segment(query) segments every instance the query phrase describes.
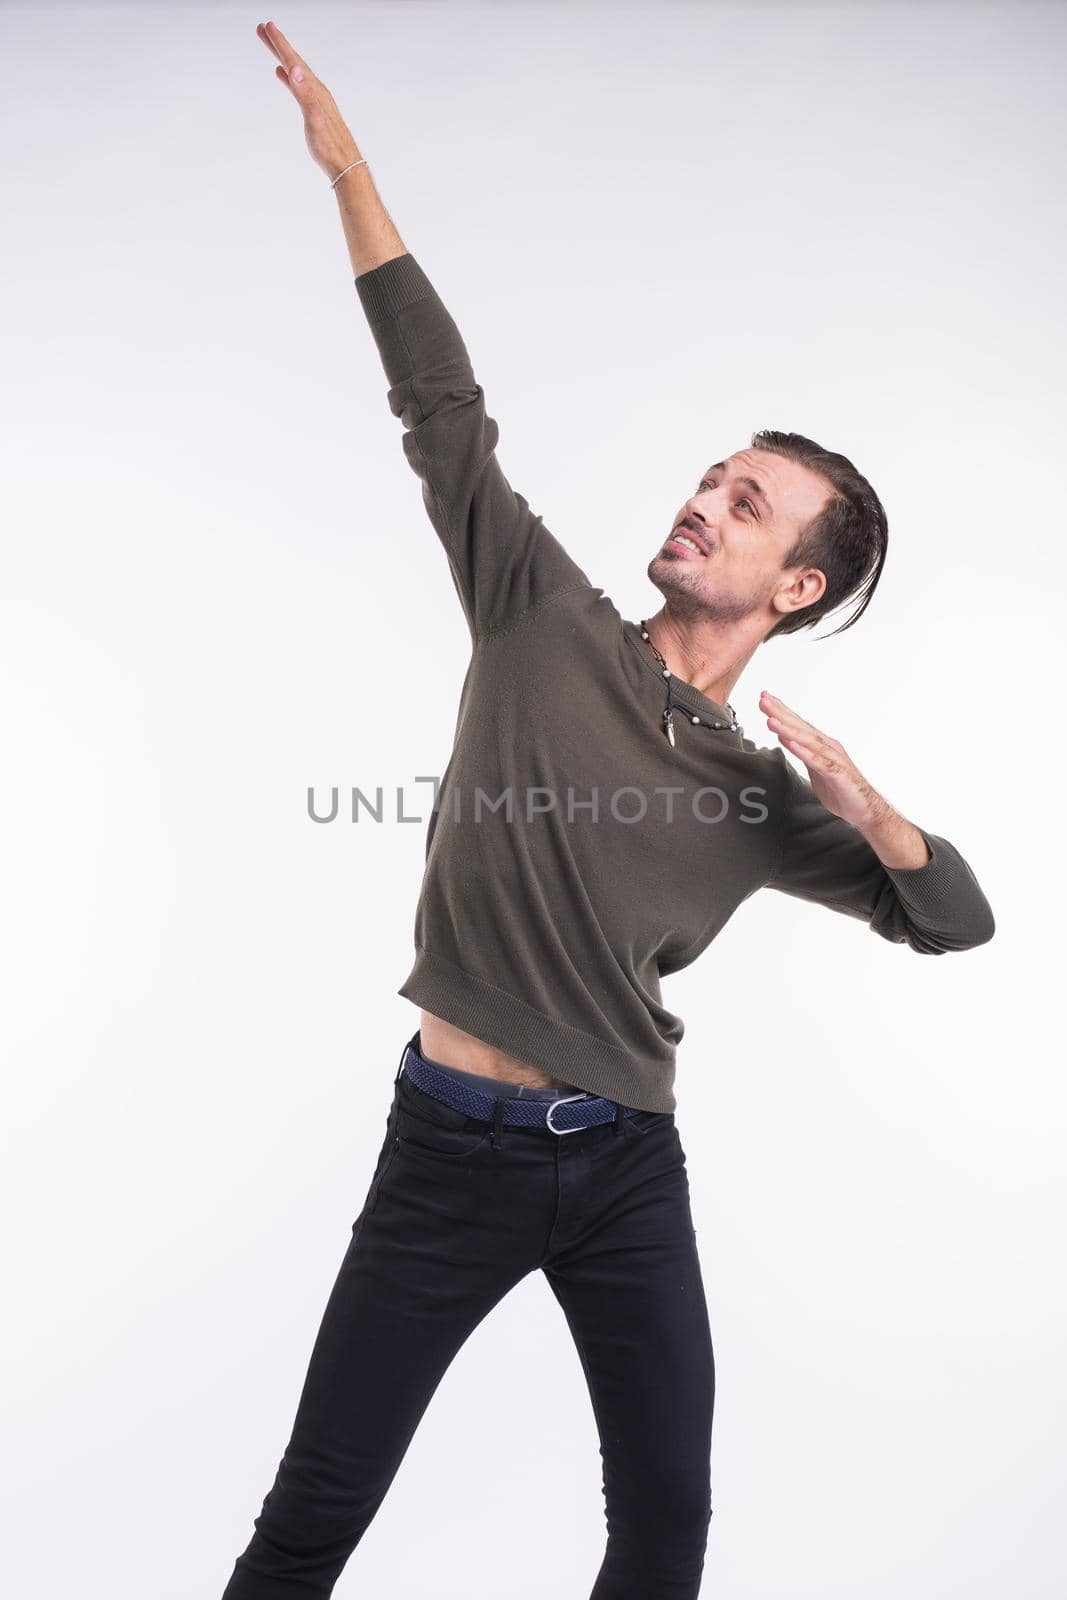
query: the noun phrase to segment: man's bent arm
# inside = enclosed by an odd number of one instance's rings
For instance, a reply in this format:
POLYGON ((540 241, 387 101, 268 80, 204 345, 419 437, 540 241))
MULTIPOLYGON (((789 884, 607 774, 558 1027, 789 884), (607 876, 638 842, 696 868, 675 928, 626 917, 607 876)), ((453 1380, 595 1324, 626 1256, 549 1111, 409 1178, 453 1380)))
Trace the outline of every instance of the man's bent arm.
POLYGON ((810 784, 786 762, 787 788, 778 862, 766 886, 861 919, 881 937, 927 955, 966 950, 990 941, 996 931, 992 910, 968 863, 950 842, 888 811, 880 822, 863 832, 822 805, 810 784))

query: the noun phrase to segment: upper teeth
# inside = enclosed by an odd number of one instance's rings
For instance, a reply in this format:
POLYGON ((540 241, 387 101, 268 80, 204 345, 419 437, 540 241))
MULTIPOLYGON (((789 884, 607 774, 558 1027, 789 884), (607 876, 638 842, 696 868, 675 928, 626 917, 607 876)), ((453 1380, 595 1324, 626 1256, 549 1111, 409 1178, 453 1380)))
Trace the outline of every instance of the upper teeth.
POLYGON ((702 554, 700 548, 693 540, 683 533, 678 532, 673 536, 676 542, 680 542, 693 550, 698 554, 702 554))

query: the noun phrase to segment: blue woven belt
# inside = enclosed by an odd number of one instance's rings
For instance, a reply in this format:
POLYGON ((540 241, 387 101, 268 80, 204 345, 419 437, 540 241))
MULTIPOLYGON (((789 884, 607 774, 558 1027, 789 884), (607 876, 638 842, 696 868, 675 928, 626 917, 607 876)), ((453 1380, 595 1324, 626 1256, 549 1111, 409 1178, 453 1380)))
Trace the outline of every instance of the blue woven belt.
MULTIPOLYGON (((504 1106, 502 1120, 504 1124, 543 1127, 557 1135, 615 1120, 617 1102, 595 1095, 565 1095, 551 1101, 526 1100, 520 1096, 496 1096, 480 1090, 427 1061, 410 1044, 405 1048, 397 1078, 405 1073, 418 1088, 468 1115, 492 1123, 498 1102, 504 1106)), ((631 1116, 637 1108, 623 1107, 624 1116, 631 1116)))

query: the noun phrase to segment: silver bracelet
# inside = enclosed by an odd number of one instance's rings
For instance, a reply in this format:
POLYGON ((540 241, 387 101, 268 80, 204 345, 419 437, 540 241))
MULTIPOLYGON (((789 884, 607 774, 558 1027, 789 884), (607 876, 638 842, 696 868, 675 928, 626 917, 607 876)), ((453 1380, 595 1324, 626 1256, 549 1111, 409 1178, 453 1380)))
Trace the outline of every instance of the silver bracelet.
POLYGON ((336 187, 337 182, 350 170, 367 162, 367 158, 363 158, 359 161, 353 162, 339 173, 331 183, 331 187, 336 187))

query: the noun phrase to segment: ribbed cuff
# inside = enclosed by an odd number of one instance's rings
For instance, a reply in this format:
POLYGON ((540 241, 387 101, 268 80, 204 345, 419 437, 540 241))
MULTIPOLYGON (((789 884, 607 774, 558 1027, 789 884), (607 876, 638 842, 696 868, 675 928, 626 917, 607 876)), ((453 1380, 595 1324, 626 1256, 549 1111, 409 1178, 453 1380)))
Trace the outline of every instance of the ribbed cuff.
POLYGON ((434 288, 422 268, 409 252, 396 257, 354 278, 354 283, 366 316, 372 327, 396 316, 409 305, 432 294, 434 288))
POLYGON ((990 917, 988 903, 968 864, 950 842, 919 827, 919 831, 930 849, 930 859, 921 867, 910 869, 884 867, 885 871, 893 883, 906 910, 938 922, 957 921, 966 926, 984 924, 990 917))

